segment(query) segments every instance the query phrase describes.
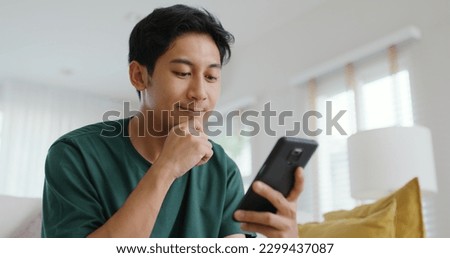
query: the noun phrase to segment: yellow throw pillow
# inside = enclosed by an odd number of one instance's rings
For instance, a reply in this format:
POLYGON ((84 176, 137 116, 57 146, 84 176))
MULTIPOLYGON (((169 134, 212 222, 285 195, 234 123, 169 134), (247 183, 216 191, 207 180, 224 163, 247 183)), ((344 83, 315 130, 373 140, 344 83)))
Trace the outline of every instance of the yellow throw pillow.
POLYGON ((391 238, 395 237, 395 218, 397 205, 395 200, 391 200, 387 206, 375 213, 363 218, 352 218, 336 220, 325 221, 321 223, 309 223, 298 225, 298 229, 299 237, 306 238, 391 238))
POLYGON ((362 205, 351 210, 346 210, 334 211, 324 214, 325 221, 337 220, 349 218, 360 218, 365 217, 381 209, 387 205, 393 200, 396 200, 397 205, 396 220, 396 238, 415 238, 424 237, 424 228, 421 201, 420 190, 418 178, 414 178, 401 188, 395 192, 371 204, 362 205))

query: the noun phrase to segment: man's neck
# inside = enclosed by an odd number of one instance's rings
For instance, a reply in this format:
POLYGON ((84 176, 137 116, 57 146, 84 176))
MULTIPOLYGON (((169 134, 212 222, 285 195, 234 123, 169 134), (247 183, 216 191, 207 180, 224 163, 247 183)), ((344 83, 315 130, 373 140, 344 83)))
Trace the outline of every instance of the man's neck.
POLYGON ((167 133, 159 132, 155 132, 153 126, 152 127, 154 120, 150 117, 144 117, 141 113, 131 118, 129 125, 129 133, 131 142, 133 146, 137 151, 140 154, 148 161, 151 163, 155 162, 162 150, 167 137, 167 133))

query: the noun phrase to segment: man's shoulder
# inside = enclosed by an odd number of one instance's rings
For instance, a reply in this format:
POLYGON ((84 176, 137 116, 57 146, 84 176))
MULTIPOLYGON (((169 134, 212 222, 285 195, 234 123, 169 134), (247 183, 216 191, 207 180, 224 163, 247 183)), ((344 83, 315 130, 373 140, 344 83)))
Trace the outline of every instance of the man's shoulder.
POLYGON ((120 136, 125 136, 126 132, 127 131, 125 127, 129 119, 130 118, 121 119, 110 121, 105 121, 87 125, 71 131, 63 135, 55 141, 54 145, 59 142, 73 143, 86 140, 91 141, 97 139, 110 138, 120 136))

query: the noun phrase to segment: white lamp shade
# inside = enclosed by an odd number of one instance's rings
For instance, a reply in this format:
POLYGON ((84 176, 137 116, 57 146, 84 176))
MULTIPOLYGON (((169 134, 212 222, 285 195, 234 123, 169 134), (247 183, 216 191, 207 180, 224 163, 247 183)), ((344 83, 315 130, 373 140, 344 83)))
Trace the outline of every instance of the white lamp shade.
POLYGON ((365 200, 377 199, 400 188, 414 177, 418 177, 421 190, 425 192, 437 192, 437 186, 431 135, 429 129, 421 126, 415 126, 413 127, 390 127, 359 132, 353 135, 348 138, 349 165, 351 186, 351 194, 353 198, 365 200))

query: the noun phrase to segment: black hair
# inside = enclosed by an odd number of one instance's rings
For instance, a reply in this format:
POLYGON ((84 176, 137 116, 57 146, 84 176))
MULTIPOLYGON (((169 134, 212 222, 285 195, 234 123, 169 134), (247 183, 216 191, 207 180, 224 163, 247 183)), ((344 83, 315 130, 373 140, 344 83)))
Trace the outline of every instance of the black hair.
MULTIPOLYGON (((219 50, 221 64, 225 64, 230 59, 231 55, 230 44, 234 43, 234 36, 223 28, 219 20, 205 9, 198 9, 184 5, 174 5, 174 6, 156 9, 146 17, 136 24, 131 33, 129 41, 129 53, 128 60, 130 64, 134 60, 146 66, 149 74, 153 73, 156 60, 168 50, 170 46, 176 38, 186 33, 192 32, 208 34, 213 39, 219 50)), ((141 93, 138 91, 139 99, 141 93)))

